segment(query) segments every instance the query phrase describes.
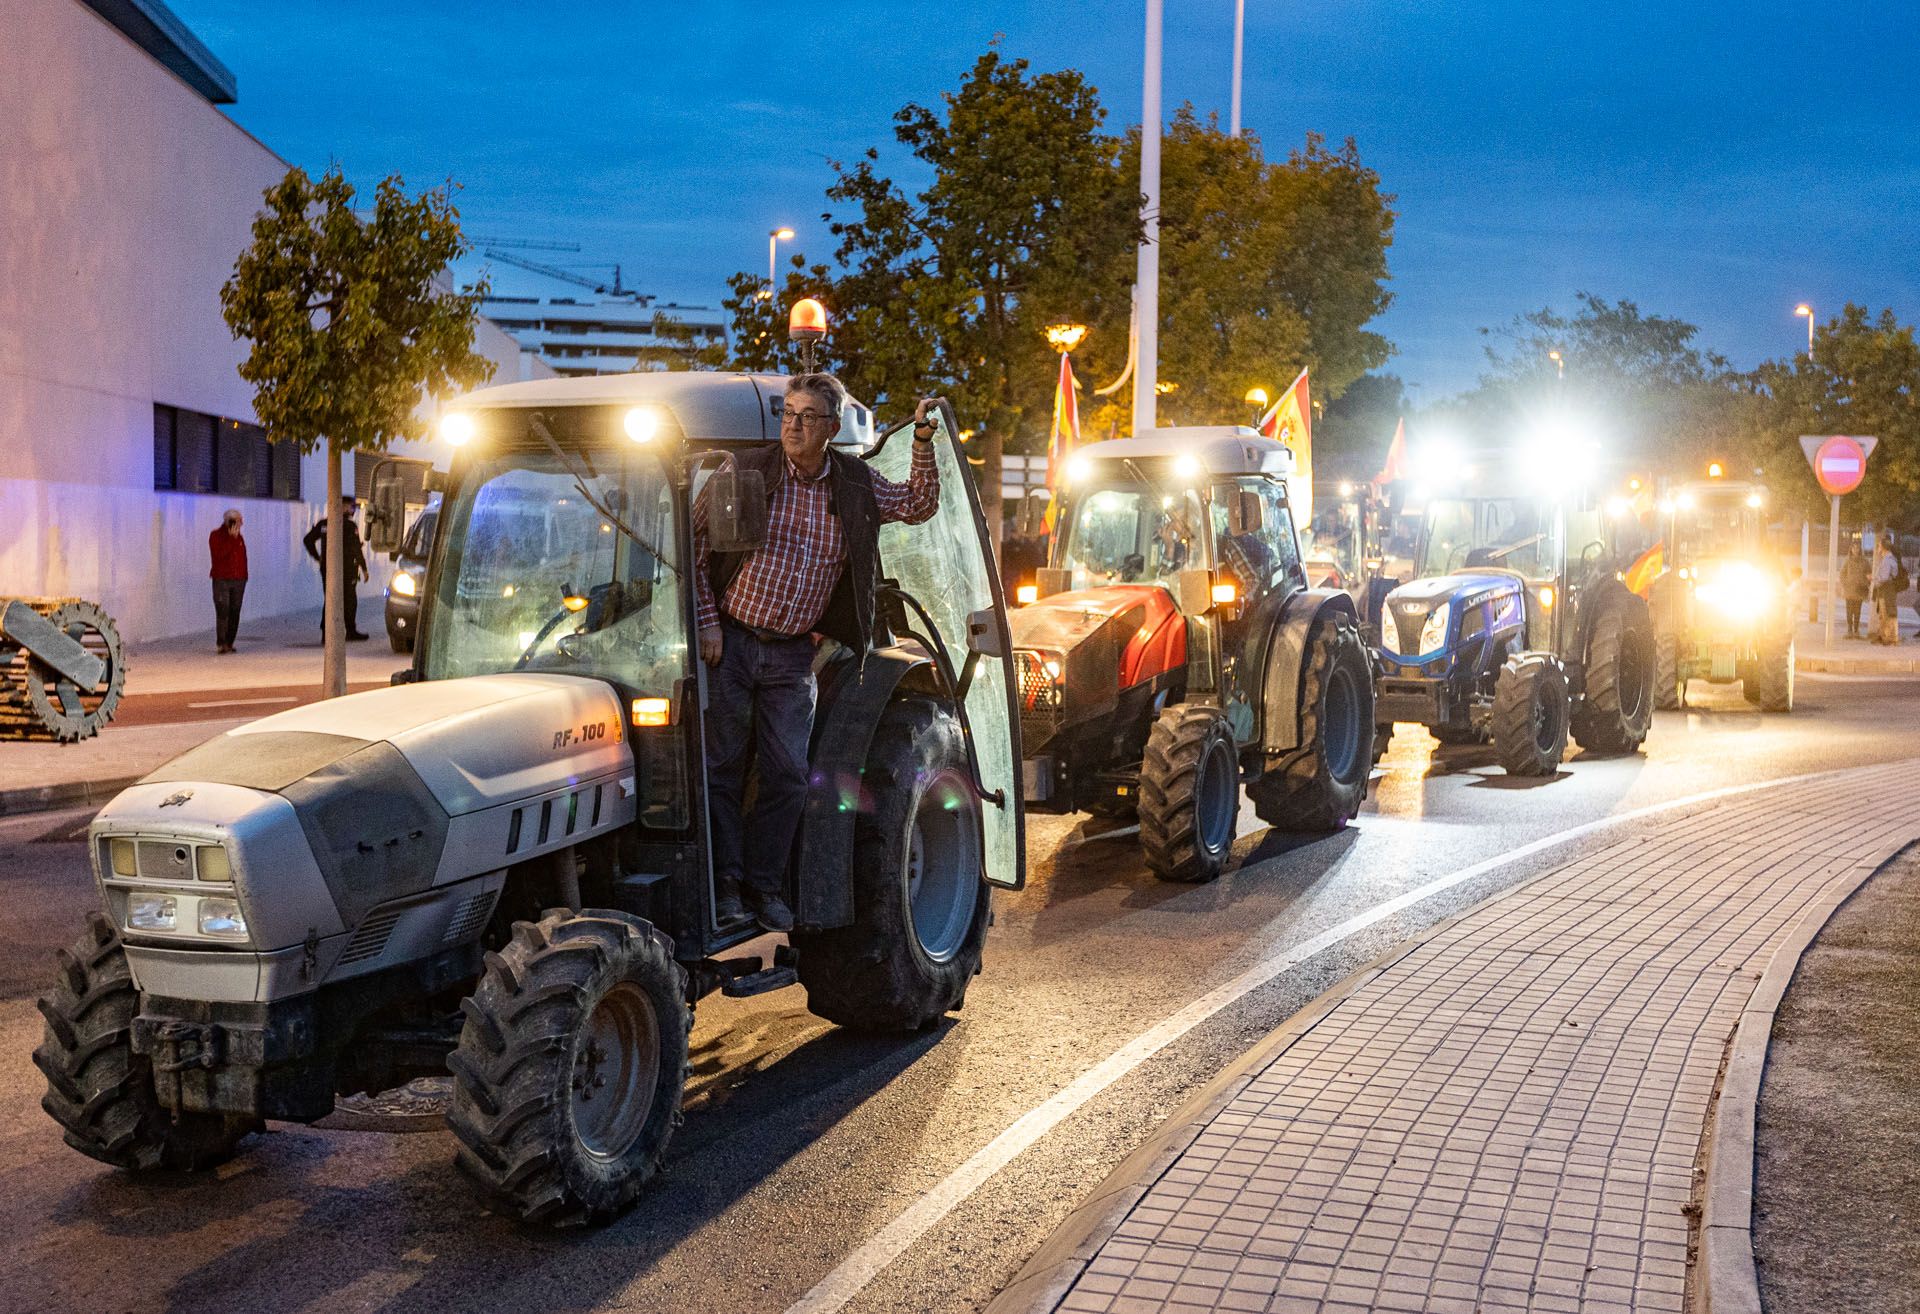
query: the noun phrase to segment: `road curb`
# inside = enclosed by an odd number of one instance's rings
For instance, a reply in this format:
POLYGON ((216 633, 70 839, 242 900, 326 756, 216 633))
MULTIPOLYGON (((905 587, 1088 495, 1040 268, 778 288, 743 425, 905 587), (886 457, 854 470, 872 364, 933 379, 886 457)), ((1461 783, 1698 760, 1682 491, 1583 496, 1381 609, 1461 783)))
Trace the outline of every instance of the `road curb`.
POLYGON ((1860 658, 1842 657, 1834 658, 1798 656, 1795 663, 1797 670, 1803 673, 1874 675, 1920 675, 1920 655, 1913 658, 1860 658))
POLYGON ((1870 862, 1861 863, 1835 879, 1803 915, 1774 952, 1744 1008, 1729 1047, 1724 1074, 1703 1136, 1706 1158, 1699 1254, 1693 1277, 1700 1314, 1763 1314, 1753 1249, 1752 1222, 1756 1113, 1775 1016, 1804 953, 1835 913, 1866 882, 1911 845, 1902 841, 1870 862))
POLYGON ((120 791, 144 778, 145 773, 98 780, 70 782, 45 786, 0 790, 0 818, 56 810, 85 805, 103 804, 120 791))

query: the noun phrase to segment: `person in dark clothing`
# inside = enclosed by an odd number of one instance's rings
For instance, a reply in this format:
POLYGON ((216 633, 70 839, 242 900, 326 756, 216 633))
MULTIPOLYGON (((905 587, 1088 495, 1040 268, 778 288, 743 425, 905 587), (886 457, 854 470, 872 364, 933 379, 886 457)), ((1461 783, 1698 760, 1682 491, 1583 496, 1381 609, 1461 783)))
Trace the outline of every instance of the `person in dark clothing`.
MULTIPOLYGON (((357 510, 357 500, 350 496, 341 498, 345 540, 343 546, 343 584, 339 598, 346 625, 346 637, 353 641, 365 641, 369 636, 358 629, 355 583, 368 581, 369 571, 362 542, 354 517, 357 510)), ((327 564, 328 518, 322 517, 304 536, 302 545, 319 566, 323 582, 322 632, 325 632, 324 599, 327 564)))
POLYGON ((1870 593, 1872 568, 1857 540, 1851 547, 1847 556, 1841 563, 1839 577, 1840 592, 1845 604, 1848 638, 1856 639, 1863 638, 1861 627, 1861 610, 1870 593))
POLYGON ((247 553, 242 531, 243 517, 238 508, 225 511, 221 526, 211 532, 209 542, 211 565, 210 574, 216 617, 216 651, 220 654, 234 653, 241 607, 248 576, 247 553))

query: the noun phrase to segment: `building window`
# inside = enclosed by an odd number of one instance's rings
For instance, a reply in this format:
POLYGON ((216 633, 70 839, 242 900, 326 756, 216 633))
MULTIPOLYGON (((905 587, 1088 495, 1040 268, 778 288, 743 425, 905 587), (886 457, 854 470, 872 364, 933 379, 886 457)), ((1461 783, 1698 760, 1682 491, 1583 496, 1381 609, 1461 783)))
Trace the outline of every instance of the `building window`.
POLYGON ((299 500, 301 492, 299 453, 293 445, 270 442, 260 425, 157 403, 154 408, 154 489, 236 497, 299 500))

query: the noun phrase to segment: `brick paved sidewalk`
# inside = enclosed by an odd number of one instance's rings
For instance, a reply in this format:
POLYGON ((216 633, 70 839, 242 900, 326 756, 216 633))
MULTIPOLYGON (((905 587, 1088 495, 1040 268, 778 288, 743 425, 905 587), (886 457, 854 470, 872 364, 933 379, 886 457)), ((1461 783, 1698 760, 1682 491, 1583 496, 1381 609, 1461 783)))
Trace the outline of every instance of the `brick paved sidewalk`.
POLYGON ((1864 769, 1737 797, 1676 821, 1661 822, 1445 925, 1362 982, 1252 1074, 1113 1229, 1056 1308, 1075 1311, 1202 1309, 1298 1311, 1681 1311, 1688 1270, 1690 1190, 1719 1065, 1742 1008, 1776 944, 1829 884, 1877 865, 1920 833, 1920 784, 1908 766, 1864 769))

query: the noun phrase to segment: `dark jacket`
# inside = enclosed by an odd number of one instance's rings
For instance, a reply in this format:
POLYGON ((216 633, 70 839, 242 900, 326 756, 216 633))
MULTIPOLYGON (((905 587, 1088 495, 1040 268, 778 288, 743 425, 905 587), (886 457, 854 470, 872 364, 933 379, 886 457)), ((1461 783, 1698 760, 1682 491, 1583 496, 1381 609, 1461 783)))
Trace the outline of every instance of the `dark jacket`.
MULTIPOLYGON (((356 522, 350 518, 343 518, 346 533, 343 548, 343 562, 349 578, 356 578, 368 569, 363 546, 356 522)), ((318 563, 323 575, 327 569, 326 552, 329 520, 323 516, 306 534, 302 540, 305 550, 318 563)))
MULTIPOLYGON (((815 630, 844 643, 856 653, 865 654, 875 646, 876 585, 879 578, 878 530, 879 514, 870 470, 861 460, 829 447, 825 453, 831 472, 833 512, 841 523, 847 555, 846 564, 815 630)), ((770 500, 779 481, 787 478, 787 463, 780 443, 776 442, 735 455, 738 468, 761 473, 770 500)), ((714 599, 722 599, 749 554, 712 552, 707 562, 714 599)))
POLYGON ((243 535, 228 534, 224 525, 212 531, 209 541, 211 563, 210 578, 217 580, 246 580, 248 576, 246 547, 243 535))
POLYGON ((1851 555, 1842 559, 1840 566, 1839 581, 1842 597, 1850 601, 1864 601, 1869 595, 1872 569, 1870 563, 1864 555, 1857 557, 1851 555))

